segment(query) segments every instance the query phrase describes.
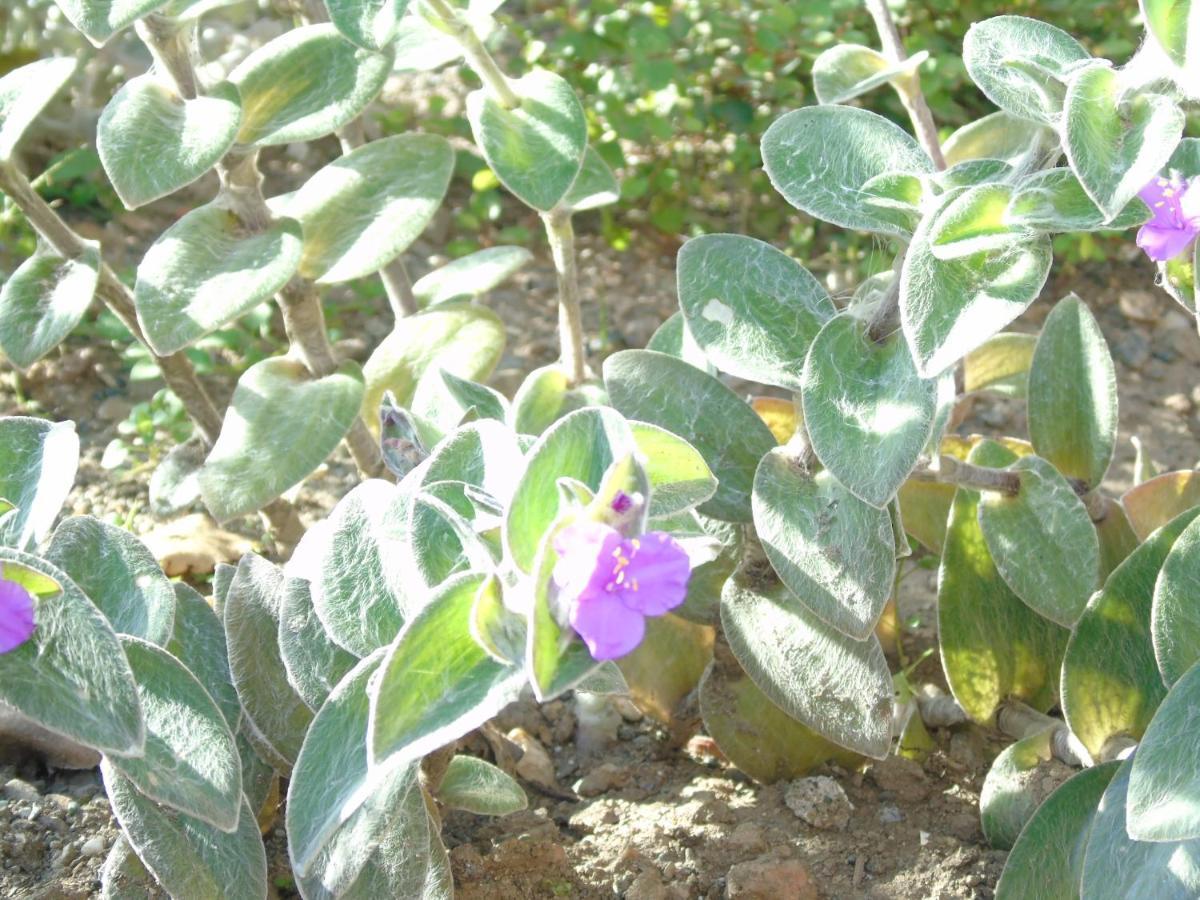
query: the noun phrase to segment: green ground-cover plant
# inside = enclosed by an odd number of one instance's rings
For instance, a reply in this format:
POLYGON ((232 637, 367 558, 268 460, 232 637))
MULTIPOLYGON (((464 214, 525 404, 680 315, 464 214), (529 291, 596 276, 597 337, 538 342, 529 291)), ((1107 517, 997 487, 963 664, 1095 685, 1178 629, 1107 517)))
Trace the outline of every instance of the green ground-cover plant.
POLYGON ((87 517, 54 524, 79 452, 70 427, 15 417, 0 423, 0 615, 0 698, 48 728, 96 749, 123 835, 105 869, 110 894, 154 880, 175 898, 266 895, 265 867, 255 819, 277 774, 287 776, 287 843, 297 886, 304 897, 445 897, 453 890, 438 827, 442 807, 497 814, 523 807, 523 790, 501 767, 457 752, 476 729, 506 753, 487 721, 526 690, 542 701, 568 692, 623 693, 681 737, 699 720, 731 763, 761 782, 797 776, 830 759, 851 766, 928 746, 925 725, 976 722, 1017 738, 990 769, 980 804, 985 834, 1010 854, 999 897, 1193 897, 1200 893, 1200 751, 1196 736, 1200 483, 1194 470, 1155 475, 1115 498, 1103 489, 1116 444, 1117 372, 1087 302, 1072 294, 1054 303, 1038 336, 1004 331, 1040 296, 1053 263, 1053 235, 1138 230, 1136 243, 1159 264, 1162 285, 1193 317, 1200 210, 1200 143, 1183 135, 1200 65, 1200 6, 1143 0, 1149 37, 1130 59, 1100 59, 1059 27, 1020 16, 989 17, 966 32, 962 65, 997 110, 943 139, 921 87, 923 57, 908 55, 886 2, 866 0, 880 46, 838 44, 813 62, 815 104, 778 116, 760 141, 766 176, 786 203, 829 225, 876 240, 892 265, 840 299, 783 250, 744 234, 707 234, 685 242, 677 258, 679 309, 649 343, 589 367, 579 307, 572 215, 617 199, 617 180, 589 141, 585 111, 566 81, 541 67, 510 75, 483 43, 493 5, 329 1, 211 85, 198 78, 183 18, 196 5, 62 0, 63 11, 95 42, 135 22, 158 64, 124 86, 100 121, 99 154, 124 203, 147 202, 217 167, 219 196, 181 219, 147 254, 131 292, 31 189, 16 156, 17 139, 72 73, 61 59, 37 62, 0 80, 0 185, 45 241, 0 296, 0 347, 34 359, 56 343, 97 291, 147 345, 197 429, 197 444, 167 472, 157 496, 201 501, 221 519, 274 504, 346 438, 364 477, 280 566, 252 553, 215 573, 211 602, 167 582, 133 537, 87 517), (529 257, 521 248, 490 248, 409 284, 398 258, 441 200, 451 161, 443 139, 414 131, 360 145, 353 124, 401 52, 467 63, 482 85, 466 99, 471 134, 496 181, 541 217, 559 278, 561 361, 531 373, 511 398, 485 384, 499 350, 497 317, 471 301, 529 257), (243 373, 226 414, 216 412, 183 349, 276 294, 293 348, 243 373), (319 286, 381 274, 397 325, 361 370, 334 358, 316 298, 319 286), (920 684, 895 635, 894 589, 906 572, 931 562, 938 566, 938 652, 950 695, 920 684), (257 149, 339 131, 348 153, 286 197, 262 197, 257 149), (953 430, 962 400, 982 391, 1025 400, 1027 435, 963 436, 953 430), (1050 755, 1083 769, 1039 805, 1026 791, 1029 769, 1050 755), (853 103, 875 89, 894 89, 913 131, 853 103), (782 397, 739 397, 720 376, 767 384, 782 397), (190 128, 198 109, 225 129, 190 128), (154 138, 154 165, 130 148, 154 138))

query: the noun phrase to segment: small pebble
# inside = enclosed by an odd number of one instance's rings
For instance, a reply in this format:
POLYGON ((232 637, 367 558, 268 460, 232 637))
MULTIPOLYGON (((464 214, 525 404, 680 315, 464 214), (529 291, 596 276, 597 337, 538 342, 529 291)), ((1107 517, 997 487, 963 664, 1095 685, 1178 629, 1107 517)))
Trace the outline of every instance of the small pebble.
POLYGON ((79 851, 82 856, 86 858, 94 858, 99 856, 105 852, 105 844, 103 839, 97 836, 89 839, 81 846, 79 851))

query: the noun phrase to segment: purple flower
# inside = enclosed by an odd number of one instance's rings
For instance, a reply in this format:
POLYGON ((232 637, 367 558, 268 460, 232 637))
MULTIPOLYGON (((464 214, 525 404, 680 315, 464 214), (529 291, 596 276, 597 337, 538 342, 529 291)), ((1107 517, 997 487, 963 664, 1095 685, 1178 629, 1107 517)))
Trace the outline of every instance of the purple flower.
POLYGON ((1192 191, 1190 182, 1176 176, 1171 178, 1158 177, 1140 191, 1138 196, 1150 207, 1154 218, 1140 228, 1137 237, 1137 244, 1152 259, 1160 262, 1170 260, 1185 250, 1200 233, 1200 190, 1192 191))
POLYGON ((594 659, 601 660, 614 659, 633 651, 645 635, 645 617, 661 615, 683 603, 690 575, 690 562, 684 549, 667 533, 654 531, 626 539, 615 529, 602 523, 587 521, 570 524, 555 537, 554 548, 559 558, 552 575, 567 606, 570 624, 586 643, 594 659))
POLYGON ((0 578, 0 654, 9 652, 29 639, 34 630, 34 603, 32 595, 21 585, 15 582, 0 578))

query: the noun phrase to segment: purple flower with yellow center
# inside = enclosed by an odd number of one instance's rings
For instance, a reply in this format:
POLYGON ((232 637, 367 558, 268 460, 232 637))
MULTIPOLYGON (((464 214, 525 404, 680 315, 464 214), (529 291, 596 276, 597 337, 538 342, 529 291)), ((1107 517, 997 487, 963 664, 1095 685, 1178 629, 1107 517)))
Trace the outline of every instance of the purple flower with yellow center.
POLYGON ((15 582, 0 578, 0 654, 9 652, 29 639, 35 629, 33 596, 21 585, 15 582))
POLYGON ((684 602, 690 575, 690 563, 686 552, 668 533, 653 531, 629 539, 607 524, 591 521, 582 521, 566 526, 553 540, 559 559, 552 574, 572 626, 586 644, 594 660, 606 660, 621 657, 635 649, 645 635, 645 617, 662 615, 684 602))
POLYGON ((1200 190, 1191 190, 1192 182, 1176 176, 1170 178, 1158 177, 1140 191, 1138 196, 1149 206, 1154 218, 1140 228, 1137 237, 1137 244, 1151 259, 1161 262, 1169 260, 1179 255, 1195 240, 1200 231, 1200 190))

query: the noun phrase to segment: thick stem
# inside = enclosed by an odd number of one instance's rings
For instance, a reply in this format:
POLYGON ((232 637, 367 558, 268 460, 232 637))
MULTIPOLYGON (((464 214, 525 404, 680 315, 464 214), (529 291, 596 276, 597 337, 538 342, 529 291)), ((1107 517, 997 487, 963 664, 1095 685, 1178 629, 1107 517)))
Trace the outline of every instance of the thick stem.
POLYGON ((1051 736, 1051 753, 1055 758, 1071 766, 1085 766, 1091 756, 1062 720, 1043 714, 1019 701, 1009 700, 997 711, 997 729, 1018 740, 1035 735, 1047 729, 1053 729, 1051 736))
POLYGON ((150 14, 136 23, 136 29, 139 36, 149 49, 158 68, 174 82, 177 93, 186 100, 195 99, 200 92, 192 58, 192 42, 194 34, 194 23, 181 23, 159 14, 150 14))
POLYGON ((218 200, 234 213, 245 228, 256 233, 266 230, 273 221, 273 217, 262 192, 262 176, 257 164, 257 150, 253 148, 236 146, 215 166, 221 183, 221 189, 218 200))
POLYGON ((425 0, 426 4, 450 32, 462 49, 467 62, 480 79, 491 96, 506 109, 514 109, 520 105, 520 99, 494 59, 470 26, 453 6, 444 0, 425 0))
POLYGON ((559 329, 561 348, 562 364, 572 384, 576 386, 586 378, 586 367, 582 318, 576 262, 575 241, 570 212, 558 209, 542 215, 551 249, 557 275, 559 298, 559 329))
POLYGON ((1017 472, 988 468, 967 463, 950 456, 943 455, 939 458, 938 468, 920 467, 909 474, 912 480, 946 483, 981 490, 993 491, 1015 496, 1020 490, 1020 478, 1017 472))
MULTIPOLYGON (((292 347, 311 374, 319 379, 337 371, 338 363, 328 336, 318 293, 312 283, 297 276, 281 290, 278 297, 286 332, 292 347)), ((368 430, 361 417, 357 417, 344 439, 360 472, 367 477, 376 477, 382 474, 384 466, 379 446, 368 430)))
MULTIPOLYGON (((152 351, 137 319, 132 294, 105 262, 101 262, 96 293, 131 332, 135 338, 151 352, 168 386, 177 396, 206 446, 211 447, 220 431, 222 416, 201 383, 191 363, 183 353, 161 356, 152 351)), ((26 178, 13 164, 0 164, 0 191, 7 194, 42 238, 62 257, 73 260, 87 251, 87 243, 68 226, 31 186, 26 178)))
POLYGON ((872 341, 879 343, 893 333, 899 325, 900 312, 899 307, 902 269, 906 257, 907 246, 897 256, 893 265, 893 277, 873 314, 868 326, 868 335, 872 341))
MULTIPOLYGON (((895 80, 894 85, 909 116, 918 139, 933 161, 938 170, 944 170, 947 164, 940 145, 936 127, 920 86, 919 77, 914 73, 895 80)), ((874 21, 880 39, 884 54, 897 64, 905 62, 908 57, 886 0, 865 0, 867 8, 874 21)))

